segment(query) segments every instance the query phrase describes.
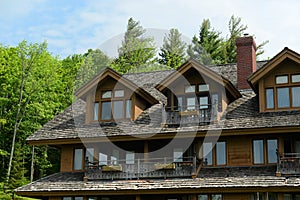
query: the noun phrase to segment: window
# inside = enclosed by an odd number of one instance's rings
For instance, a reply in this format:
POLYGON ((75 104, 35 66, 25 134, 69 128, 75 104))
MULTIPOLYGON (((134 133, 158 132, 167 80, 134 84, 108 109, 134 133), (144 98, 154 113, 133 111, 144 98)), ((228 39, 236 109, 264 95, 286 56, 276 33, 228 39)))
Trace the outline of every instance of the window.
POLYGON ((83 197, 64 197, 61 199, 66 200, 83 200, 83 197))
POLYGON ((204 165, 226 165, 227 161, 227 157, 226 142, 224 141, 220 141, 214 144, 216 145, 214 147, 212 142, 203 143, 202 149, 204 165))
POLYGON ((219 165, 225 165, 226 163, 226 142, 217 142, 216 145, 216 164, 219 165))
POLYGON ((267 142, 267 149, 268 163, 277 163, 277 152, 276 152, 278 147, 277 146, 278 144, 277 139, 268 139, 267 142))
POLYGON ((114 101, 113 104, 113 118, 115 119, 119 119, 123 118, 123 101, 114 101))
POLYGON ((283 84, 288 83, 288 75, 284 75, 280 76, 276 76, 276 84, 283 84))
POLYGON ((202 195, 198 195, 198 200, 222 200, 222 195, 220 194, 200 194, 202 195))
POLYGON ((292 107, 300 107, 300 87, 292 87, 292 107))
POLYGON ((273 109, 274 107, 274 92, 273 88, 269 89, 266 89, 266 105, 267 109, 273 109))
POLYGON ((206 165, 212 165, 212 143, 203 143, 203 158, 206 165))
POLYGON ((285 87, 283 88, 277 88, 277 98, 278 108, 285 108, 290 107, 289 92, 289 88, 285 87))
POLYGON ((99 153, 99 164, 100 166, 105 165, 107 165, 107 155, 103 153, 99 153))
POLYGON ((74 149, 74 164, 73 166, 74 170, 82 170, 83 168, 83 149, 81 148, 76 148, 78 149, 74 149))
POLYGON ((187 99, 187 110, 195 110, 196 108, 196 101, 195 97, 190 97, 188 98, 187 99))
POLYGON ((134 164, 135 155, 134 152, 126 152, 126 164, 134 164))
POLYGON ((86 157, 90 165, 91 164, 94 162, 94 148, 87 148, 86 151, 86 157))
POLYGON ((299 83, 300 81, 300 75, 299 74, 297 75, 293 75, 291 76, 292 82, 293 83, 299 83))
POLYGON ((293 74, 291 75, 284 75, 276 76, 275 79, 275 86, 272 88, 266 88, 265 91, 266 105, 266 109, 286 109, 300 107, 300 74, 293 74))
POLYGON ((101 109, 102 107, 101 118, 103 120, 110 120, 111 118, 111 102, 102 102, 101 109))
POLYGON ((203 97, 199 97, 199 108, 202 109, 208 109, 209 105, 208 104, 208 96, 201 96, 203 97))
POLYGON ((175 150, 174 148, 173 155, 173 161, 176 162, 183 162, 183 156, 182 158, 183 154, 183 150, 180 148, 176 148, 175 150))
POLYGON ((263 164, 264 162, 264 144, 263 140, 253 140, 253 156, 254 164, 263 164))
POLYGON ((100 120, 105 121, 118 120, 128 118, 130 119, 132 114, 132 106, 131 99, 126 99, 125 95, 125 91, 123 90, 117 89, 119 90, 113 90, 103 91, 100 100, 98 96, 98 98, 96 102, 94 102, 94 109, 93 114, 94 116, 93 118, 96 122, 100 116, 100 120))
POLYGON ((96 102, 94 104, 94 113, 93 118, 94 120, 98 120, 99 112, 99 104, 100 103, 96 102))
POLYGON ((202 84, 204 85, 199 85, 199 87, 198 91, 201 92, 208 92, 209 90, 209 85, 207 84, 202 84))
POLYGON ((269 139, 263 140, 265 139, 261 139, 257 140, 253 140, 253 160, 254 164, 260 164, 269 163, 267 164, 277 163, 277 156, 278 140, 276 139, 269 139), (263 155, 266 155, 266 159, 265 161, 265 156, 263 155))
POLYGON ((187 85, 189 86, 185 86, 185 93, 191 93, 197 91, 195 89, 195 85, 187 85))
POLYGON ((117 150, 113 150, 113 152, 111 158, 111 164, 114 165, 118 165, 119 163, 119 151, 117 150))

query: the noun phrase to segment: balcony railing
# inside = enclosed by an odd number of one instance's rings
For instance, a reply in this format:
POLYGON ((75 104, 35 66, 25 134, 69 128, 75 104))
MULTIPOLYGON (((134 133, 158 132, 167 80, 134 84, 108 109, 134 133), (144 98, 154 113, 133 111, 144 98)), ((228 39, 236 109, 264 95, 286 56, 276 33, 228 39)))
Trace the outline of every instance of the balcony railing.
POLYGON ((127 179, 131 179, 154 178, 162 178, 189 177, 196 173, 197 168, 196 163, 196 157, 184 157, 174 161, 174 158, 160 158, 125 160, 112 160, 104 161, 107 163, 99 162, 89 162, 86 159, 85 172, 85 176, 90 180, 104 180, 127 179))
POLYGON ((189 125, 199 125, 208 124, 214 122, 217 118, 217 105, 215 105, 207 104, 209 105, 193 106, 193 109, 183 107, 178 109, 178 108, 165 107, 162 117, 162 124, 166 126, 170 126, 189 125))
POLYGON ((300 175, 300 153, 286 153, 282 154, 278 154, 277 168, 277 172, 280 172, 281 175, 300 175))

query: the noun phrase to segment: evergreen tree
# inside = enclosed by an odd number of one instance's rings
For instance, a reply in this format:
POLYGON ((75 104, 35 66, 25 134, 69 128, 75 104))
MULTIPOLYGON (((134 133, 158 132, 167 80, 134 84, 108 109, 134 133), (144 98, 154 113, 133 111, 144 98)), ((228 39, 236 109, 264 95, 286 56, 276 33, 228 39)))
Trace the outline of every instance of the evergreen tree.
POLYGON ((169 66, 174 69, 175 69, 181 65, 185 60, 186 54, 186 43, 181 39, 181 35, 178 30, 179 29, 171 29, 168 35, 165 35, 164 39, 163 40, 163 45, 159 54, 161 58, 160 60, 159 58, 159 63, 169 66))
POLYGON ((154 42, 153 38, 149 37, 144 37, 145 31, 138 21, 135 21, 131 18, 129 18, 127 26, 127 30, 125 33, 124 38, 122 42, 122 46, 118 50, 118 54, 120 55, 116 58, 112 64, 112 68, 121 73, 125 73, 133 69, 150 65, 155 62, 154 56, 155 58, 155 49, 154 42))
POLYGON ((201 63, 207 65, 215 63, 218 64, 222 62, 221 54, 222 50, 222 44, 223 40, 220 36, 220 32, 215 31, 211 26, 210 23, 209 19, 204 19, 201 26, 200 25, 199 37, 198 39, 195 35, 192 40, 192 44, 190 45, 189 46, 188 51, 188 55, 193 58, 197 60, 201 63))

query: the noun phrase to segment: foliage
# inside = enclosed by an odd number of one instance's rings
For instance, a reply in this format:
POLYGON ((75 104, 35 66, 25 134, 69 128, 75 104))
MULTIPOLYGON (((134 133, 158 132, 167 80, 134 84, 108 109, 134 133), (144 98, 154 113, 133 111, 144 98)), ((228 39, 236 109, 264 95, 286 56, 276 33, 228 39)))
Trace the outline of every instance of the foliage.
POLYGON ((144 36, 145 31, 138 21, 134 21, 133 18, 129 18, 127 26, 127 30, 125 33, 124 38, 122 42, 122 46, 118 50, 118 58, 115 59, 111 65, 112 68, 121 73, 126 73, 138 67, 145 66, 149 66, 155 62, 155 49, 154 42, 153 38, 144 36))
POLYGON ((74 88, 77 89, 92 78, 99 73, 104 69, 110 65, 111 61, 111 59, 100 50, 98 49, 95 50, 89 49, 88 52, 79 58, 73 60, 74 64, 75 64, 78 71, 75 75, 75 84, 74 88))
MULTIPOLYGON (((209 19, 204 19, 200 27, 199 35, 198 37, 194 36, 192 42, 189 46, 187 52, 189 56, 193 58, 206 65, 213 64, 219 64, 236 63, 236 38, 243 36, 248 27, 242 24, 240 17, 236 17, 232 15, 229 21, 228 25, 229 35, 225 38, 221 37, 221 32, 216 31, 211 27, 209 19)), ((257 46, 257 56, 261 55, 264 51, 263 50, 263 46, 269 42, 265 41, 257 46)))
POLYGON ((163 40, 163 45, 159 54, 159 56, 162 58, 158 60, 160 64, 163 64, 169 66, 174 69, 178 68, 185 61, 186 57, 186 43, 181 39, 181 35, 178 30, 179 29, 171 29, 168 35, 165 35, 164 39, 163 40))

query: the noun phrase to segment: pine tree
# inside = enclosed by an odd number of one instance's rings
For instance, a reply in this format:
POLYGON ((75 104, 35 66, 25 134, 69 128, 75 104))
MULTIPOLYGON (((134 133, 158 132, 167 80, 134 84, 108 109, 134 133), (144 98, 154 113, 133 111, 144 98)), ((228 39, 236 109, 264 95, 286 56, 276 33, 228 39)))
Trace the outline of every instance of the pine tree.
POLYGON ((118 50, 119 55, 117 59, 116 58, 112 64, 112 68, 121 73, 126 73, 131 70, 140 67, 144 67, 153 63, 154 61, 155 51, 154 42, 153 38, 149 37, 144 37, 145 30, 144 30, 139 21, 134 21, 132 17, 128 21, 127 30, 125 33, 124 38, 122 42, 122 46, 118 50))
POLYGON ((178 67, 184 62, 186 55, 185 50, 186 52, 186 43, 181 39, 181 35, 178 30, 179 29, 171 29, 168 35, 165 35, 164 39, 163 40, 163 45, 159 54, 161 58, 160 60, 159 58, 159 63, 169 66, 172 68, 176 69, 178 67))

